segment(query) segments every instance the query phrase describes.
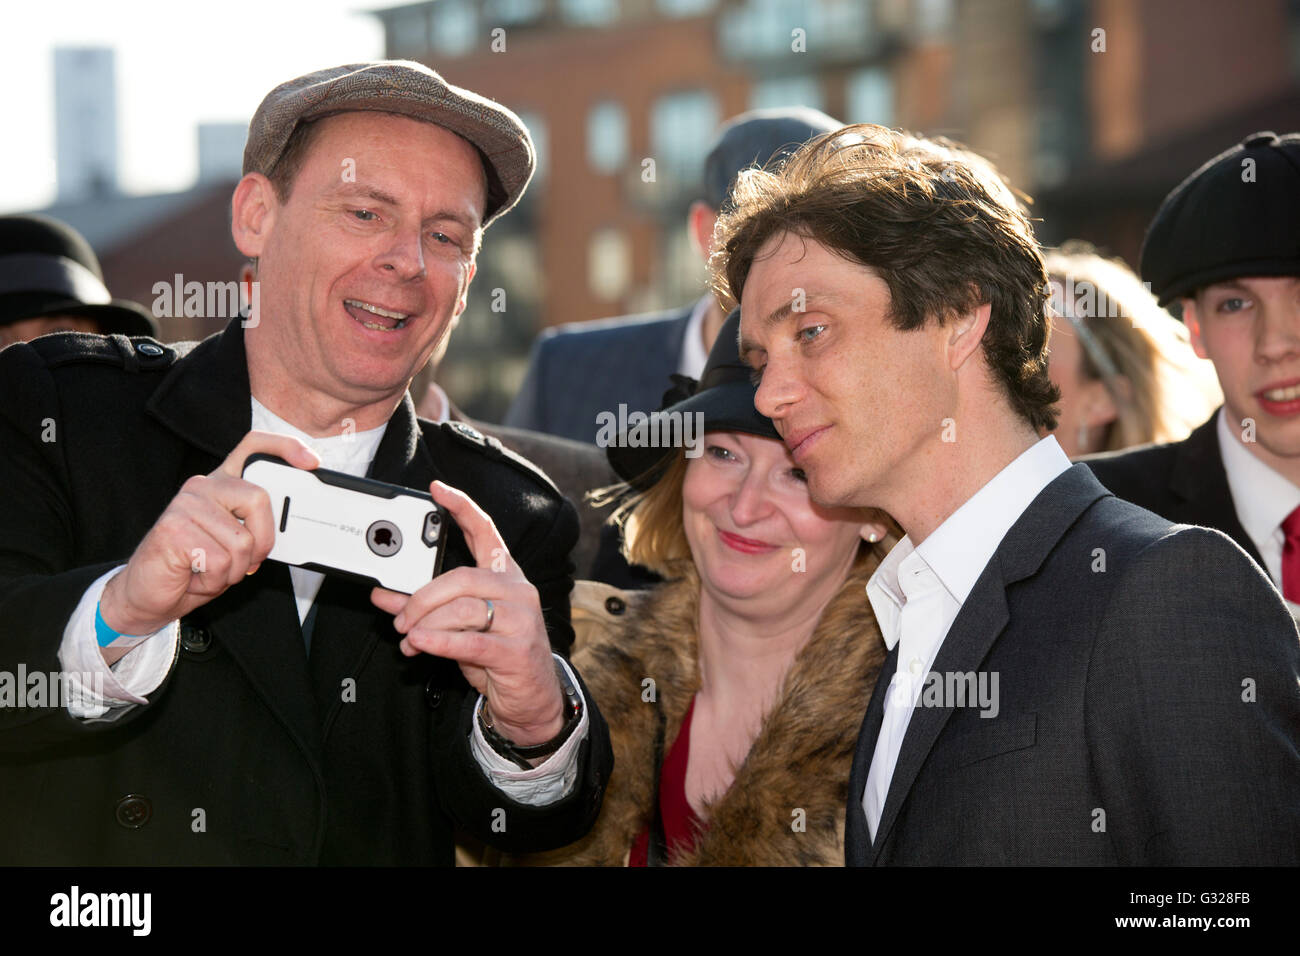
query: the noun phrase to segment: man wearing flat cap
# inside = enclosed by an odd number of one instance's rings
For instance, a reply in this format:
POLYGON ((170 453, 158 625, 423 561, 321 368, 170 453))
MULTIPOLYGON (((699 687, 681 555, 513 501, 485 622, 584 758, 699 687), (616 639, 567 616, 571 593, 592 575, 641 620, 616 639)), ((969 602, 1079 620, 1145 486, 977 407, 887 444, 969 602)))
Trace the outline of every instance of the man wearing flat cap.
POLYGON ((0 216, 0 347, 57 331, 75 331, 155 336, 158 330, 152 317, 140 304, 113 298, 104 284, 100 263, 89 243, 71 226, 49 217, 34 214, 0 216))
POLYGON ((327 69, 283 84, 268 94, 253 119, 232 206, 234 243, 258 264, 260 311, 202 342, 165 346, 148 337, 51 335, 0 353, 0 483, 24 506, 0 517, 0 672, 60 675, 58 699, 5 699, 0 682, 1 862, 35 864, 450 864, 456 828, 501 848, 529 850, 565 844, 585 833, 598 811, 612 761, 605 724, 563 656, 572 640, 568 604, 576 515, 541 472, 467 426, 418 421, 407 389, 464 306, 483 229, 518 202, 535 162, 527 131, 512 113, 414 63, 382 61, 327 69), (429 492, 452 516, 442 574, 410 596, 266 560, 275 532, 268 497, 240 478, 245 459, 256 451, 429 492))
POLYGON ((1226 401, 1213 417, 1184 440, 1100 457, 1087 461, 1100 480, 1116 494, 1174 521, 1216 528, 1231 536, 1267 573, 1295 617, 1300 617, 1300 135, 1260 132, 1206 162, 1166 197, 1149 229, 1142 249, 1141 271, 1162 305, 1179 304, 1197 355, 1212 360, 1226 401))

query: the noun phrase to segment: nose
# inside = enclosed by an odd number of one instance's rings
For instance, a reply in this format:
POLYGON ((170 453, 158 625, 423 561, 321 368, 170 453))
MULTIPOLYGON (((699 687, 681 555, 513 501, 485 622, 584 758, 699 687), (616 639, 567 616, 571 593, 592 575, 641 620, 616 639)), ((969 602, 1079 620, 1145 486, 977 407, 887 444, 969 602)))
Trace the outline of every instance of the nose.
POLYGON ((1268 364, 1296 357, 1300 352, 1300 291, 1295 291, 1266 304, 1256 325, 1256 337, 1255 350, 1257 358, 1263 363, 1268 364))
POLYGON ((412 228, 399 228, 389 234, 387 244, 377 258, 377 264, 384 270, 393 274, 402 281, 421 278, 426 274, 422 227, 416 226, 412 228))
POLYGON ((760 383, 755 395, 755 407, 763 415, 776 421, 786 417, 802 395, 802 384, 788 363, 782 362, 769 355, 760 383))
POLYGON ((767 516, 772 507, 768 494, 764 475, 760 469, 751 465, 746 468, 738 486, 733 493, 730 506, 732 520, 739 528, 751 525, 767 516))

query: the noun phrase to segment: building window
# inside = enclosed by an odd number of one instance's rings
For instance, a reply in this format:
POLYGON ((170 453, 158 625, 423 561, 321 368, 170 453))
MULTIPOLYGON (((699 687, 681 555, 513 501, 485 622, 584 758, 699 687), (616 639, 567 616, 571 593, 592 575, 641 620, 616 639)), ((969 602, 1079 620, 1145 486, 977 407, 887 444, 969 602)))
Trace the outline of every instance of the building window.
POLYGON ((525 24, 539 19, 545 10, 545 0, 489 0, 484 9, 485 20, 491 21, 491 26, 514 25, 525 24))
POLYGON ((426 41, 429 32, 428 27, 427 11, 422 9, 396 11, 390 21, 388 41, 389 55, 395 58, 408 59, 418 59, 428 52, 426 41))
POLYGON ((629 288, 631 277, 631 251, 626 237, 617 230, 608 228, 595 231, 589 240, 588 253, 588 281, 591 292, 599 299, 611 301, 621 298, 629 288))
POLYGON ((620 103, 605 100, 595 105, 588 114, 587 131, 587 155, 590 166, 596 171, 607 174, 616 172, 625 164, 627 156, 628 122, 626 112, 620 103))
POLYGON ((894 119, 893 86, 890 75, 883 68, 869 68, 852 73, 847 80, 846 97, 846 123, 872 123, 892 127, 894 119))
POLYGON ((683 185, 693 185, 701 179, 704 158, 720 121, 719 108, 715 97, 707 91, 695 90, 669 94, 656 100, 651 110, 651 142, 659 179, 676 179, 683 185))
POLYGON ((433 11, 429 26, 431 47, 440 54, 457 56, 468 52, 475 46, 477 26, 475 10, 467 0, 443 0, 433 11))
POLYGON ((657 0, 656 6, 661 14, 671 17, 684 17, 701 15, 712 11, 716 4, 716 0, 657 0))
POLYGON ((547 127, 543 116, 536 111, 523 109, 515 111, 528 130, 533 141, 536 154, 536 167, 534 185, 540 183, 545 177, 549 167, 549 144, 547 127))
POLYGON ((824 109, 821 88, 817 78, 808 76, 797 76, 759 81, 752 87, 750 97, 750 109, 757 109, 798 106, 804 106, 816 109, 824 109))
POLYGON ((574 24, 587 26, 611 24, 618 19, 619 11, 618 0, 561 0, 560 9, 564 18, 574 24))

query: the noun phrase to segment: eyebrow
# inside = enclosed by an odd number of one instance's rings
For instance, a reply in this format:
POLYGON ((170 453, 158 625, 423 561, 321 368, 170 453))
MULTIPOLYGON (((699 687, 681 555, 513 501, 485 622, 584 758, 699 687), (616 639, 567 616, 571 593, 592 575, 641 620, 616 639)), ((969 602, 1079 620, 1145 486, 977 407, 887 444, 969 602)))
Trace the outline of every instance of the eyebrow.
MULTIPOLYGON (((789 318, 795 312, 793 299, 774 309, 759 321, 763 329, 770 329, 789 318)), ((842 301, 842 297, 832 292, 809 293, 805 291, 802 313, 816 311, 819 305, 824 302, 834 304, 842 301)), ((742 363, 748 364, 750 353, 764 350, 758 344, 742 336, 739 345, 739 357, 742 363)))

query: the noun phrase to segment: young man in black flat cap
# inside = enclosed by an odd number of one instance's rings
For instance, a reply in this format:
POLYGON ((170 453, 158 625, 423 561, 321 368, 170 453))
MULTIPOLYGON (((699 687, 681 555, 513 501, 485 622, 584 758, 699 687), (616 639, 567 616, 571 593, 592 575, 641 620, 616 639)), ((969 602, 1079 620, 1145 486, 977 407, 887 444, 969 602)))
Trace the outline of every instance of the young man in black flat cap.
POLYGON ((108 334, 157 335, 157 325, 145 309, 132 301, 113 299, 104 284, 101 267, 91 246, 76 230, 62 222, 42 215, 0 215, 0 348, 56 331, 76 331, 108 334))
POLYGON ((1104 485, 1118 495, 1174 521, 1216 528, 1229 535, 1266 571, 1295 616, 1300 616, 1300 134, 1279 135, 1259 132, 1204 164, 1168 195, 1152 223, 1142 249, 1141 271, 1162 305, 1179 302, 1197 355, 1212 360, 1226 401, 1214 416, 1184 441, 1096 457, 1087 462, 1104 485))
POLYGON ((0 513, 0 672, 59 673, 83 694, 0 708, 0 862, 29 864, 451 864, 454 828, 505 849, 532 850, 572 842, 595 820, 613 760, 604 723, 562 657, 572 640, 568 603, 576 515, 543 474, 467 426, 418 421, 407 388, 463 309, 484 228, 518 201, 534 169, 529 133, 512 113, 414 63, 381 61, 318 71, 273 89, 252 119, 231 225, 236 246, 258 264, 260 312, 197 344, 81 335, 52 335, 0 352, 0 487, 23 505, 0 513), (267 560, 275 534, 268 496, 240 478, 246 457, 260 450, 303 468, 326 467, 429 492, 452 516, 442 575, 409 596, 267 560))

